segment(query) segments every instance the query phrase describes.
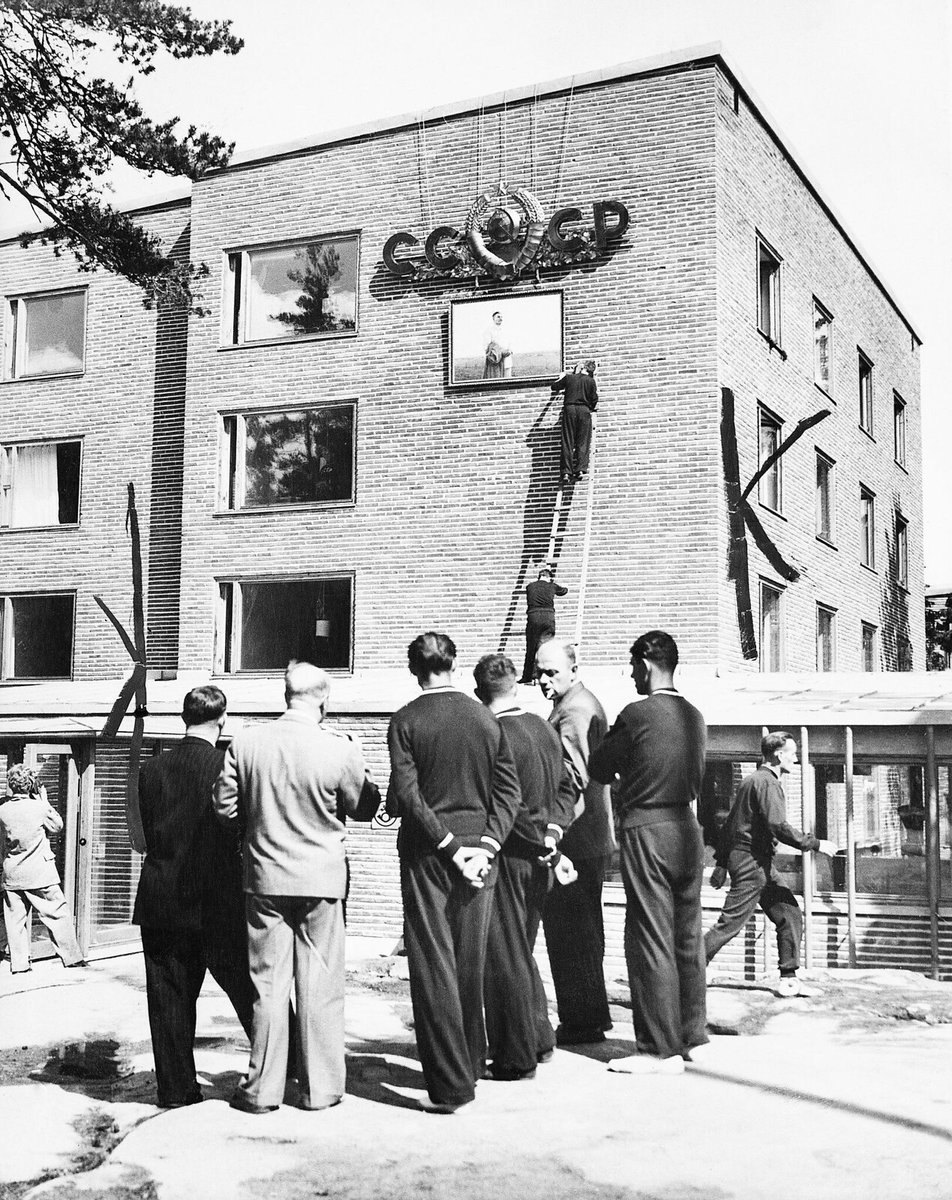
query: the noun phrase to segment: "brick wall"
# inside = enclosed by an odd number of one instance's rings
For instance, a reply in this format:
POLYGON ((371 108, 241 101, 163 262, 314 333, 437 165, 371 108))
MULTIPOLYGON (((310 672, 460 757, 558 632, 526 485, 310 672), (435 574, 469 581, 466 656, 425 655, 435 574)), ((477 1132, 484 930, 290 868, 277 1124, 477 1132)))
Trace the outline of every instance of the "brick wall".
MULTIPOLYGON (((743 97, 736 112, 733 85, 719 73, 717 92, 717 191, 718 369, 721 383, 735 392, 742 481, 751 478, 758 466, 757 401, 783 419, 785 435, 803 418, 828 407, 832 414, 808 432, 783 460, 784 512, 779 516, 753 501, 761 521, 786 558, 802 569, 802 579, 786 586, 783 602, 785 668, 792 671, 814 671, 816 603, 836 609, 836 668, 861 671, 861 621, 878 627, 883 669, 897 669, 897 639, 905 634, 912 641, 915 670, 924 668, 919 355, 910 330, 743 97), (760 233, 782 258, 782 357, 757 330, 756 239, 760 233), (835 519, 833 547, 817 540, 815 520, 815 456, 818 449, 835 461, 835 519), (814 383, 813 297, 833 316, 832 384, 829 396, 814 383), (876 493, 876 571, 860 566, 859 496, 861 483, 876 493), (859 428, 858 346, 873 361, 873 438, 859 428), (898 508, 909 522, 909 588, 906 593, 895 584, 894 512, 898 508), (907 472, 894 462, 893 392, 895 388, 907 403, 907 472)), ((722 574, 718 658, 724 664, 741 667, 734 597, 722 574)), ((751 541, 750 579, 756 619, 759 578, 783 583, 751 541)), ((718 516, 726 555, 726 517, 723 503, 718 516)))
MULTIPOLYGON (((461 223, 474 197, 500 175, 535 189, 548 213, 562 204, 616 196, 629 206, 633 222, 623 245, 605 261, 541 280, 564 293, 566 363, 591 352, 601 359, 596 494, 585 622, 585 652, 590 662, 623 659, 634 629, 660 624, 674 629, 695 662, 716 643, 719 464, 709 450, 717 431, 714 310, 713 70, 640 78, 436 123, 422 138, 417 127, 215 175, 194 187, 192 254, 215 265, 226 248, 358 228, 361 232, 358 337, 221 350, 219 327, 219 267, 208 290, 216 316, 191 325, 186 438, 181 665, 191 669, 211 666, 216 576, 356 571, 355 668, 403 665, 406 641, 423 626, 450 630, 466 661, 500 645, 520 659, 525 615, 520 592, 545 555, 556 483, 558 405, 547 409, 547 387, 448 388, 448 308, 452 298, 531 293, 534 281, 473 287, 470 281, 405 286, 384 272, 379 254, 389 234, 406 228, 422 239, 436 223, 461 223), (358 407, 357 502, 352 508, 263 514, 214 515, 219 409, 253 399, 265 403, 356 399, 358 407)), ((558 579, 572 590, 559 606, 560 632, 573 634, 585 510, 582 489, 576 489, 562 542, 558 579)))
MULTIPOLYGON (((72 286, 87 288, 85 371, 82 375, 5 381, 0 386, 0 444, 26 440, 83 438, 80 522, 78 526, 0 531, 0 591, 76 590, 73 673, 76 679, 108 678, 128 670, 128 655, 92 598, 97 591, 131 629, 132 596, 130 543, 124 529, 128 481, 135 484, 143 539, 151 640, 164 645, 162 665, 174 665, 174 638, 177 634, 177 567, 159 569, 148 579, 150 526, 153 520, 162 532, 164 556, 176 521, 170 514, 165 450, 175 440, 168 408, 184 368, 183 328, 164 314, 145 311, 137 287, 103 272, 79 273, 70 254, 57 258, 51 249, 35 245, 24 251, 15 240, 0 244, 0 292, 6 297, 72 286), (152 496, 152 476, 165 479, 165 499, 152 496)), ((180 253, 187 253, 187 202, 141 214, 141 221, 180 253)), ((6 336, 10 313, 5 302, 0 312, 6 336)), ((182 425, 173 405, 172 425, 182 425)))

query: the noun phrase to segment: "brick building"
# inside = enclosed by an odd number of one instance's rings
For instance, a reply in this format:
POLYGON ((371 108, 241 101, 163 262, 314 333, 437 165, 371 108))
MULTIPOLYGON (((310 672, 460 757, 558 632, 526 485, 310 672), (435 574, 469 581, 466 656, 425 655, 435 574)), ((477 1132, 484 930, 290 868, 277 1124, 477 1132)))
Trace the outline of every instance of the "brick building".
MULTIPOLYGON (((923 668, 922 567, 918 337, 906 317, 717 47, 520 90, 244 157, 193 185, 190 197, 140 213, 175 252, 209 264, 204 317, 145 311, 131 286, 100 273, 82 275, 46 248, 0 243, 4 343, 2 593, 2 679, 41 681, 5 707, 8 756, 29 752, 34 717, 62 744, 52 769, 84 779, 98 756, 99 772, 88 799, 112 839, 76 877, 101 870, 104 905, 122 926, 137 862, 118 853, 123 745, 96 748, 90 736, 110 685, 128 668, 128 655, 93 600, 96 591, 123 617, 130 611, 129 546, 123 533, 126 482, 135 483, 143 532, 151 676, 175 675, 174 692, 200 678, 222 678, 234 712, 261 717, 281 708, 276 682, 289 656, 310 657, 336 672, 338 716, 363 730, 378 777, 387 774, 382 738, 388 712, 412 693, 404 670, 406 642, 424 626, 451 631, 466 665, 495 647, 521 657, 525 584, 549 557, 570 594, 559 604, 560 635, 579 631, 586 670, 607 672, 623 662, 634 630, 669 628, 696 670, 792 672, 923 668), (592 473, 585 482, 559 490, 558 404, 549 404, 548 380, 587 356, 599 359, 599 407, 592 473), (513 373, 483 371, 484 332, 498 307, 514 334, 513 373), (53 725, 89 717, 85 732, 53 725)), ((155 739, 177 732, 173 722, 148 730, 155 739)))

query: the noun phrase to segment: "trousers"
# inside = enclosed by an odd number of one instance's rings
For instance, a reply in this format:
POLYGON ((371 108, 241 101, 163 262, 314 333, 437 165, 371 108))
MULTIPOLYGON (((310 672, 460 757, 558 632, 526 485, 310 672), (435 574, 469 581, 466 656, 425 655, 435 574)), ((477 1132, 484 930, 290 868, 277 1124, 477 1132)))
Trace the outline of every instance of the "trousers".
POLYGON ((710 962, 722 947, 744 928, 758 904, 776 928, 780 973, 794 973, 799 967, 803 919, 797 898, 778 878, 771 863, 761 866, 747 850, 735 849, 729 854, 728 867, 731 884, 718 920, 705 935, 706 962, 710 962))
POLYGON ((564 404, 561 416, 561 475, 566 476, 582 474, 588 472, 592 431, 592 418, 591 411, 585 404, 564 404))
POLYGON ((551 871, 532 860, 502 853, 498 862, 498 874, 489 926, 484 982, 484 1000, 489 1059, 498 1066, 521 1072, 534 1070, 540 1055, 553 1049, 554 1041, 544 989, 533 953, 545 899, 551 883, 551 871))
POLYGON ((254 999, 252 1044, 247 1081, 240 1087, 246 1099, 257 1106, 278 1105, 283 1101, 287 1071, 292 988, 297 1039, 297 1072, 302 1108, 323 1108, 337 1102, 343 1096, 345 1085, 344 1003, 345 973, 345 931, 341 899, 246 894, 249 960, 254 999))
POLYGON ((251 1040, 253 999, 244 931, 240 940, 219 930, 144 928, 141 933, 145 965, 147 1001, 155 1068, 158 1104, 165 1106, 187 1103, 199 1095, 194 1058, 197 1001, 206 975, 210 973, 228 997, 246 1034, 251 1040))
POLYGON ((49 931, 55 947, 64 964, 68 966, 82 961, 83 955, 76 937, 72 919, 67 902, 59 884, 52 884, 45 887, 4 891, 4 918, 12 972, 16 973, 29 970, 31 965, 31 931, 30 912, 34 911, 49 931))
POLYGON ((482 889, 473 888, 453 864, 436 854, 410 852, 401 856, 401 883, 404 911, 404 940, 407 953, 417 1048, 429 1097, 434 1103, 459 1105, 475 1098, 475 1085, 486 1067, 486 1039, 483 1009, 483 980, 490 913, 497 874, 495 867, 486 878, 482 889))
POLYGON ((552 887, 546 899, 543 916, 546 945, 555 988, 560 1026, 566 1031, 604 1031, 611 1027, 603 964, 605 946, 602 903, 602 887, 611 855, 573 860, 579 877, 573 884, 552 887))
POLYGON ((684 810, 688 819, 670 820, 620 830, 621 871, 627 900, 624 940, 635 1031, 639 1050, 663 1058, 679 1055, 708 1041, 706 1030, 706 985, 700 899, 704 852, 700 828, 690 809, 684 810))
POLYGON ((555 620, 555 612, 551 609, 533 609, 527 613, 526 638, 526 648, 522 679, 526 681, 533 679, 535 675, 535 657, 540 644, 547 639, 555 636, 556 629, 555 620))

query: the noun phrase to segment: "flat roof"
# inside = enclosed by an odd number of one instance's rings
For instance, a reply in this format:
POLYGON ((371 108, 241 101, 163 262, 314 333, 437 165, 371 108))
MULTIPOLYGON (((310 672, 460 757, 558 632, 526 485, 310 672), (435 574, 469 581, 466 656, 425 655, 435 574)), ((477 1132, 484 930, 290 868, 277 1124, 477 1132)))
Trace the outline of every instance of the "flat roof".
POLYGON ((702 63, 719 65, 743 95, 751 109, 830 220, 834 224, 918 343, 922 340, 898 301, 831 203, 825 199, 801 165, 802 159, 779 129, 722 44, 714 42, 530 85, 525 85, 480 97, 457 101, 418 112, 386 117, 361 124, 235 154, 227 166, 210 170, 203 178, 209 178, 287 158, 302 156, 331 146, 368 139, 454 117, 463 117, 567 92, 577 92, 640 76, 669 73, 702 63))

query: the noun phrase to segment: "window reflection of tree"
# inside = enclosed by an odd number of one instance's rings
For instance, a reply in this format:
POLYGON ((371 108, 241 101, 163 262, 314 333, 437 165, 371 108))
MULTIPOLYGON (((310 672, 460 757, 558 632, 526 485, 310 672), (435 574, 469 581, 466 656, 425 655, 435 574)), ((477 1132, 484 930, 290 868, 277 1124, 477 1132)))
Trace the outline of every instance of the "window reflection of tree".
POLYGON ((341 257, 333 243, 313 243, 295 251, 293 262, 302 266, 288 266, 287 279, 302 289, 296 300, 297 312, 286 311, 273 315, 271 319, 282 323, 298 336, 355 329, 355 321, 353 315, 343 315, 325 307, 331 293, 331 284, 341 277, 341 257))
POLYGON ((353 409, 349 407, 332 407, 300 412, 250 415, 246 418, 245 468, 246 474, 245 505, 261 506, 284 502, 301 502, 349 499, 352 493, 353 409))

